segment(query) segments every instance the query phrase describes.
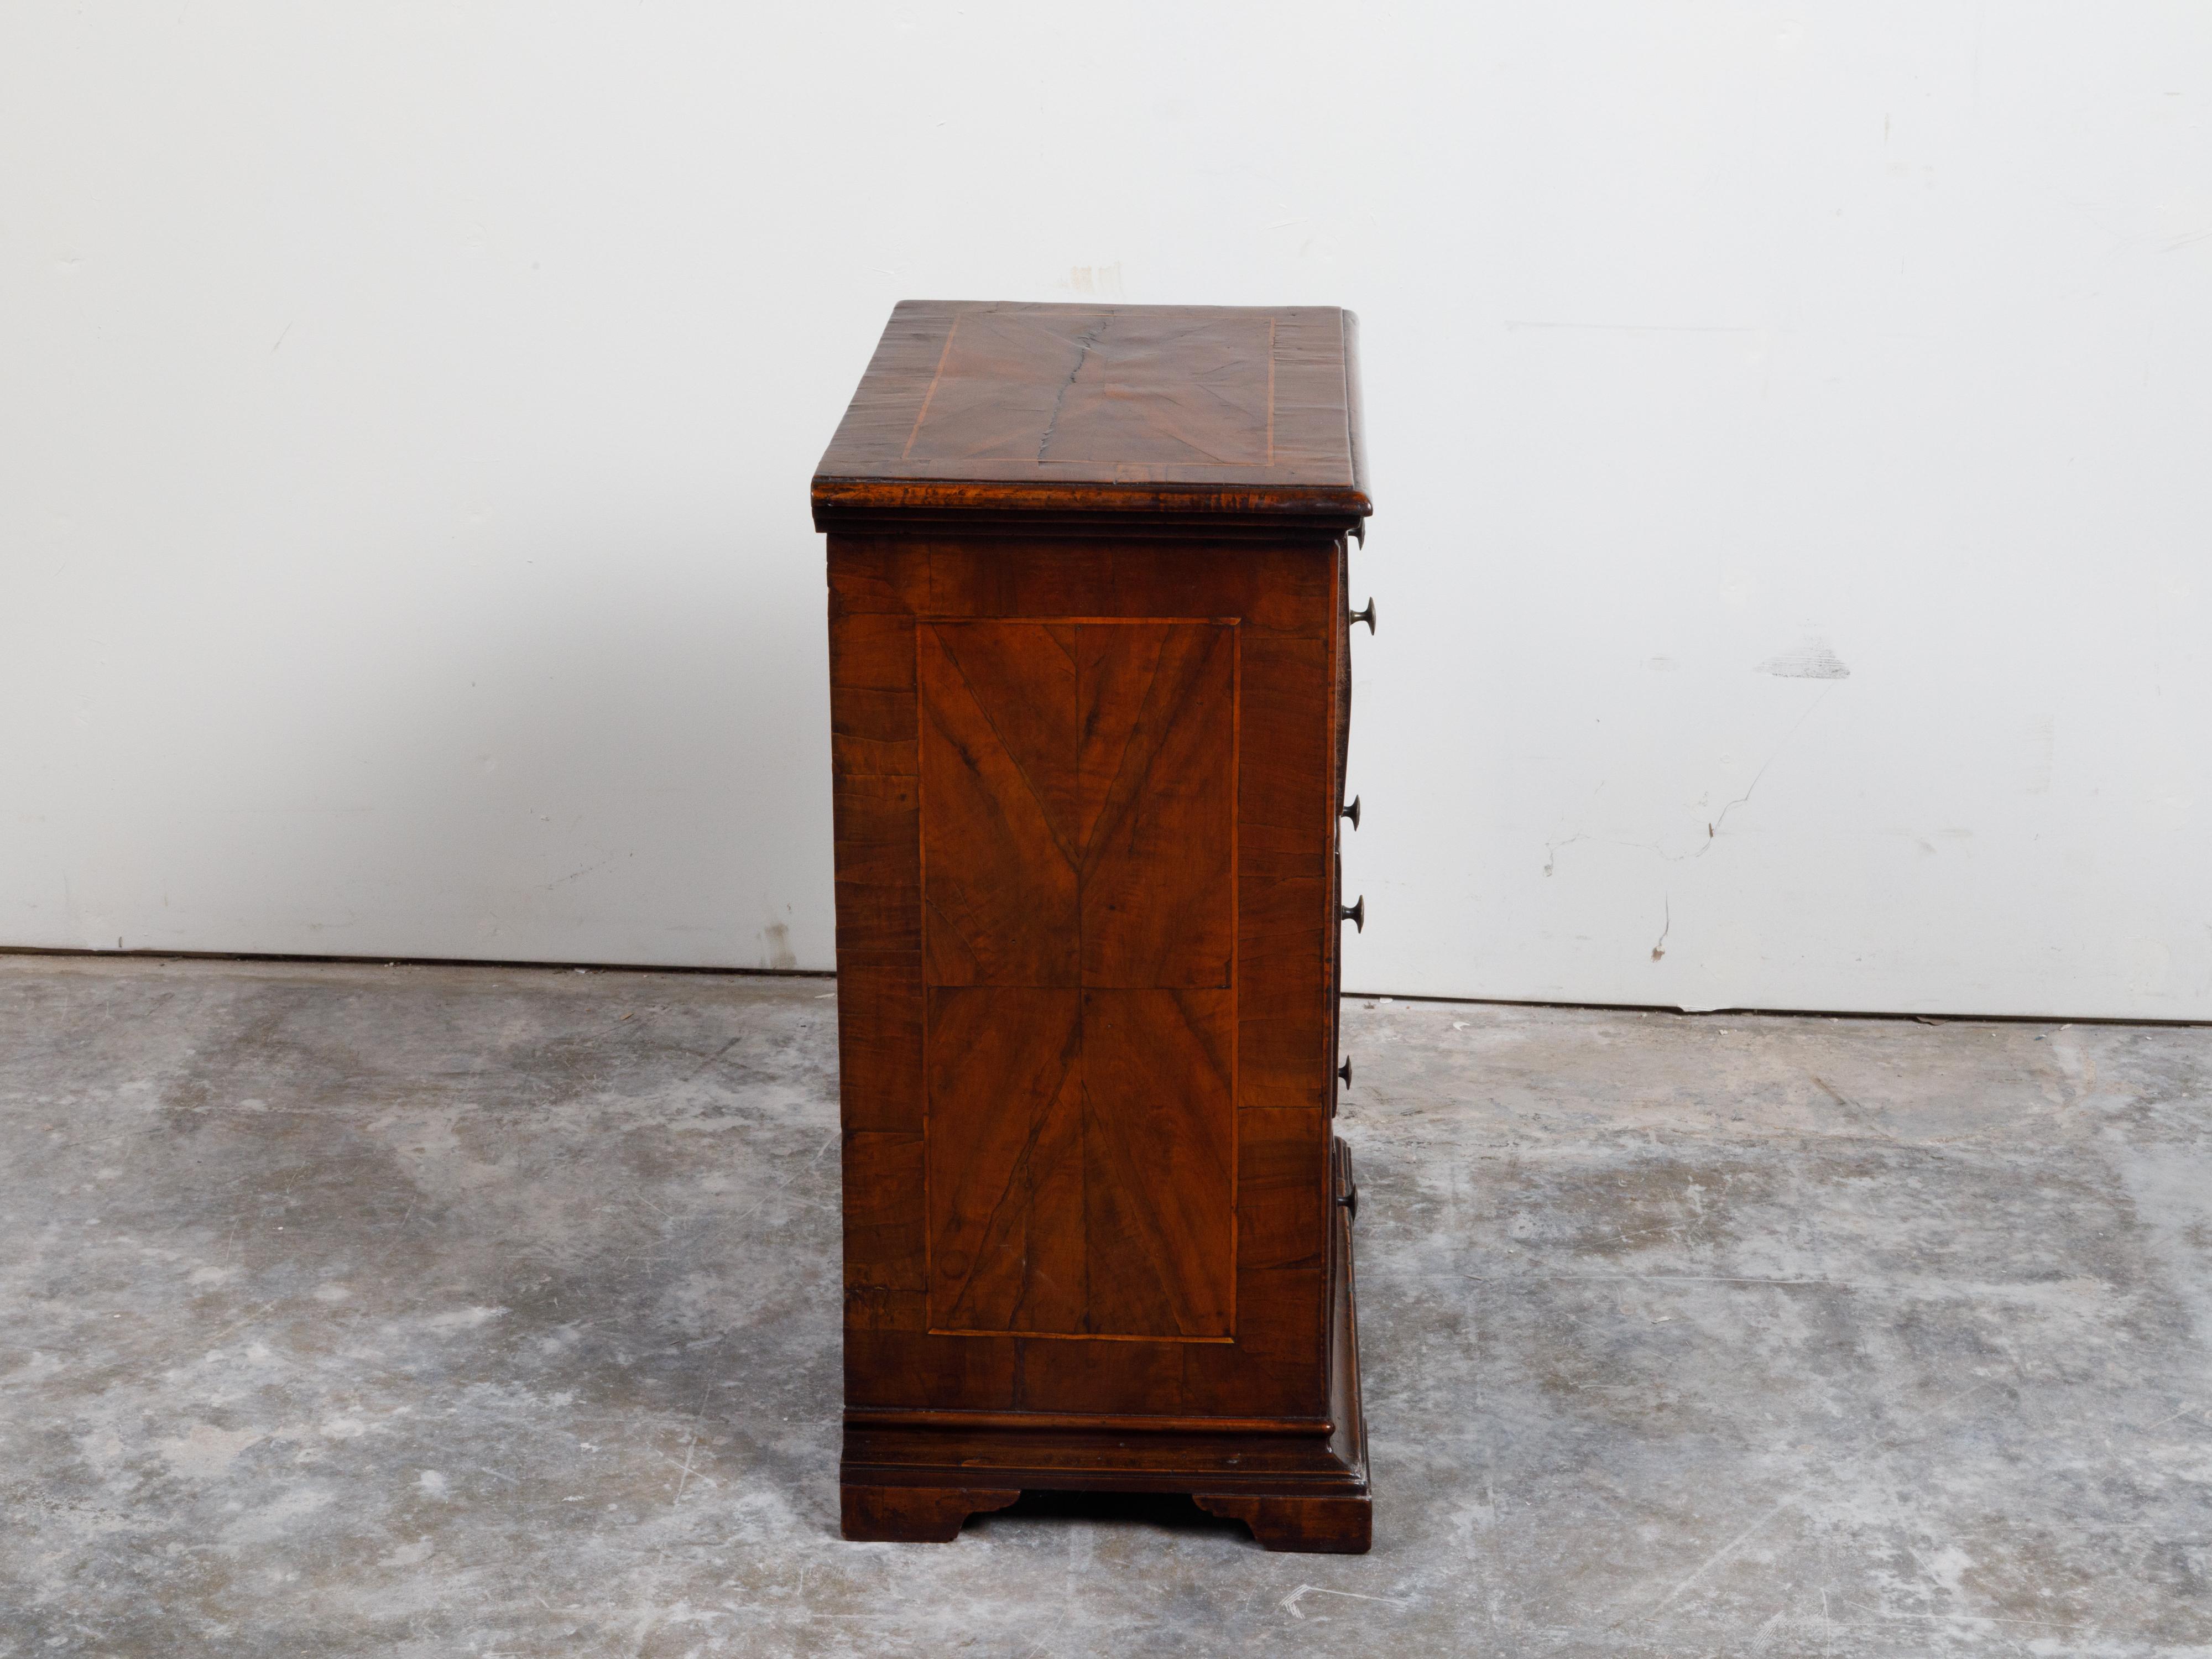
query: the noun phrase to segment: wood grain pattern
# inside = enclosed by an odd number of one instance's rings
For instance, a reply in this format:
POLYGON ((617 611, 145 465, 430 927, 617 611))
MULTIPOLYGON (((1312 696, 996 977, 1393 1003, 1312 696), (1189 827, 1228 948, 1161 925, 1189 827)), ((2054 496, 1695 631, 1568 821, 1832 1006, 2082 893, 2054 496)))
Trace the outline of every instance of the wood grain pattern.
POLYGON ((953 314, 938 365, 900 457, 902 473, 920 464, 967 460, 1057 465, 1139 463, 1267 466, 1273 462, 1274 403, 1272 383, 1278 322, 1266 313, 1224 308, 1201 315, 1142 307, 999 306, 961 308, 953 314))
POLYGON ((937 1150, 928 1171, 930 1316, 933 1330, 1078 1332, 1085 1328, 1088 1240, 1083 1223, 1085 1090, 1080 991, 1072 988, 957 986, 930 989, 929 1131, 937 1150))
POLYGON ((1236 1251, 1236 1115, 1232 1109, 1233 1008, 1229 991, 933 987, 930 1055, 929 1288, 932 1331, 1229 1340, 1232 1334, 1236 1251))
POLYGON ((1085 1329, 1103 1334, 1232 1339, 1236 1257, 1233 994, 1230 990, 1116 989, 1085 990, 1084 1222, 1091 1245, 1085 1329))
POLYGON ((1199 307, 903 301, 896 310, 812 483, 817 525, 856 510, 970 508, 1117 513, 1177 510, 1357 520, 1370 511, 1356 431, 1352 318, 1332 307, 1199 307))
MULTIPOLYGON (((1023 604, 1083 606, 1063 613, 1142 629, 1177 611, 1237 619, 1238 742, 1232 879, 1237 921, 1234 1085, 1237 1110, 1291 1114, 1266 1121, 1302 1126, 1310 1139, 1293 1158, 1314 1170, 1323 1158, 1332 1055, 1325 998, 1335 934, 1326 906, 1334 784, 1330 708, 1341 624, 1334 539, 1238 545, 1015 536, 975 541, 872 535, 831 539, 830 568, 833 635, 851 635, 846 652, 915 650, 921 630, 963 626, 955 618, 1055 627, 1060 620, 1008 614, 1023 604)), ((927 1335, 934 1321, 923 1302, 854 1304, 859 1331, 848 1341, 848 1382, 871 1403, 1054 1411, 1100 1409, 1318 1417, 1324 1412, 1324 1207, 1314 1188, 1262 1180, 1234 1192, 1238 1241, 1232 1304, 1238 1335, 1234 1344, 1116 1342, 1110 1368, 1047 1350, 1097 1346, 1039 1337, 927 1335), (929 1354, 963 1344, 975 1352, 958 1364, 929 1354), (1243 1260, 1243 1240, 1265 1238, 1263 1260, 1243 1260)), ((889 1038, 856 1045, 868 1069, 846 1083, 850 1121, 910 1125, 927 1090, 917 1069, 897 1078, 891 1055, 912 1051, 889 1038)), ((841 970, 880 972, 921 994, 925 976, 920 926, 901 948, 841 953, 841 970)), ((918 808, 905 853, 871 847, 865 856, 893 896, 907 882, 919 917, 923 813, 918 808)), ((917 675, 890 663, 842 670, 833 685, 833 720, 852 687, 896 686, 917 675)), ((919 1218, 927 1207, 918 1182, 908 1206, 919 1218)))
POLYGON ((1231 1340, 1235 1277, 1236 627, 1221 622, 925 620, 917 626, 927 1080, 930 1328, 946 1333, 1022 1332, 1055 1337, 1231 1340))
POLYGON ((1350 317, 1335 312, 918 306, 900 308, 815 484, 816 521, 827 528, 846 1200, 844 1487, 850 1536, 949 1537, 968 1510, 1028 1486, 1184 1490, 1247 1522, 1271 1548, 1364 1548, 1369 1500, 1351 1282, 1348 1170, 1331 1148, 1338 930, 1333 910, 1347 708, 1344 532, 1364 514, 1350 317))
POLYGON ((1306 1553, 1365 1553, 1371 1547, 1371 1504, 1365 1498, 1301 1495, 1290 1497, 1202 1492, 1192 1495, 1199 1507, 1217 1515, 1245 1522, 1258 1541, 1269 1551, 1306 1553))
POLYGON ((1226 988, 1231 981, 1235 952, 1236 630, 1222 624, 1134 623, 1076 629, 1082 696, 1080 741, 1082 976, 1086 986, 1226 988))
POLYGON ((1075 807, 1077 679, 1072 650, 1055 636, 1073 631, 1028 624, 981 623, 918 629, 922 788, 929 805, 923 842, 927 971, 933 985, 1075 986, 1079 957, 1077 851, 1072 842, 1075 807))
POLYGON ((847 1483, 841 1489, 841 1535, 848 1540, 888 1542, 949 1542, 956 1538, 969 1515, 1004 1509, 1019 1499, 1020 1488, 930 1487, 907 1486, 866 1486, 847 1483))
POLYGON ((1228 986, 1234 963, 1237 740, 1237 635, 1232 623, 1158 621, 932 621, 917 629, 920 696, 927 972, 932 984, 1228 986))

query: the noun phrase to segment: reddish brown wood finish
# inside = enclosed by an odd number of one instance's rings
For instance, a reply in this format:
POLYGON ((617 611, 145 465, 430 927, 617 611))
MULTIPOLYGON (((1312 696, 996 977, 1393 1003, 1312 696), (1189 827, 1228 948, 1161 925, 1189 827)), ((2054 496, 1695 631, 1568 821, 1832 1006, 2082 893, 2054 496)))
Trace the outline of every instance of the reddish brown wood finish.
POLYGON ((1371 1546, 1371 1504, 1365 1498, 1281 1497, 1204 1492, 1192 1494, 1198 1506, 1213 1514, 1244 1522, 1262 1547, 1273 1552, 1364 1553, 1371 1546))
POLYGON ((908 301, 899 303, 813 481, 816 517, 884 510, 1085 512, 1316 519, 1346 529, 1371 511, 1361 463, 1353 317, 1335 308, 1109 307, 908 301))
POLYGON ((1182 1490, 1246 1521, 1270 1548, 1364 1548, 1367 1491, 1352 1306, 1349 1225, 1332 1161, 1336 853, 1346 668, 1344 535, 1363 513, 1349 316, 1337 312, 902 305, 814 484, 829 562, 846 1210, 847 1535, 950 1537, 963 1516, 1027 1486, 1182 1490))
POLYGON ((905 1486, 866 1486, 846 1484, 841 1492, 841 1532, 845 1538, 857 1541, 951 1542, 970 1515, 1006 1508, 1020 1498, 1019 1489, 948 1488, 905 1486))

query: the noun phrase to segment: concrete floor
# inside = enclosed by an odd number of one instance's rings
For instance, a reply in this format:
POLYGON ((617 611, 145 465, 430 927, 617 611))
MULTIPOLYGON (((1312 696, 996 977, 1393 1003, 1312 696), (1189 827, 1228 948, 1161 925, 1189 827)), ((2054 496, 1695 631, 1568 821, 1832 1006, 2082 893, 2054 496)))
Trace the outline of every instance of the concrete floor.
POLYGON ((833 1000, 817 980, 0 957, 0 1655, 283 1655, 2204 1654, 2212 1639, 2212 1032, 2196 1030, 1667 1016, 1398 1003, 1347 1010, 1360 1083, 1343 1125, 1360 1162, 1359 1279, 1377 1540, 1368 1558, 1275 1557, 1184 1504, 1025 1502, 942 1547, 845 1545, 836 1537, 838 1267, 833 1000))

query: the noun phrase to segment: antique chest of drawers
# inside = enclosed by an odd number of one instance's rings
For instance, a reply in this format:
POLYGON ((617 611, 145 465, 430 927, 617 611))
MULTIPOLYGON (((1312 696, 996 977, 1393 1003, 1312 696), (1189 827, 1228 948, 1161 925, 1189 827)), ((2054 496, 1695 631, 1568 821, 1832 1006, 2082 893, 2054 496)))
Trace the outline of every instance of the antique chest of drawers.
POLYGON ((1364 910, 1341 903, 1338 866, 1351 680, 1347 598, 1347 547, 1368 512, 1352 315, 1339 310, 908 302, 898 305, 811 485, 814 521, 828 541, 844 1206, 843 1531, 849 1539, 941 1540, 1029 1488, 1183 1492, 1279 1549, 1364 1551, 1370 1514, 1352 1307, 1350 1160, 1334 1132, 1340 927, 1364 910))

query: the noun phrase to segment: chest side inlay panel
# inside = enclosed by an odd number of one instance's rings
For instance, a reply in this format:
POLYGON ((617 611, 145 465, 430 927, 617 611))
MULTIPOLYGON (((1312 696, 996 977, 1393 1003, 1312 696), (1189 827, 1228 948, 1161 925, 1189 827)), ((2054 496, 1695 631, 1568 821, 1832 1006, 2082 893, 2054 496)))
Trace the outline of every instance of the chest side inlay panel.
POLYGON ((915 631, 920 768, 929 1328, 937 1332, 1224 1341, 1235 1336, 1237 1122, 1236 890, 1238 628, 1216 620, 919 618, 915 631))

